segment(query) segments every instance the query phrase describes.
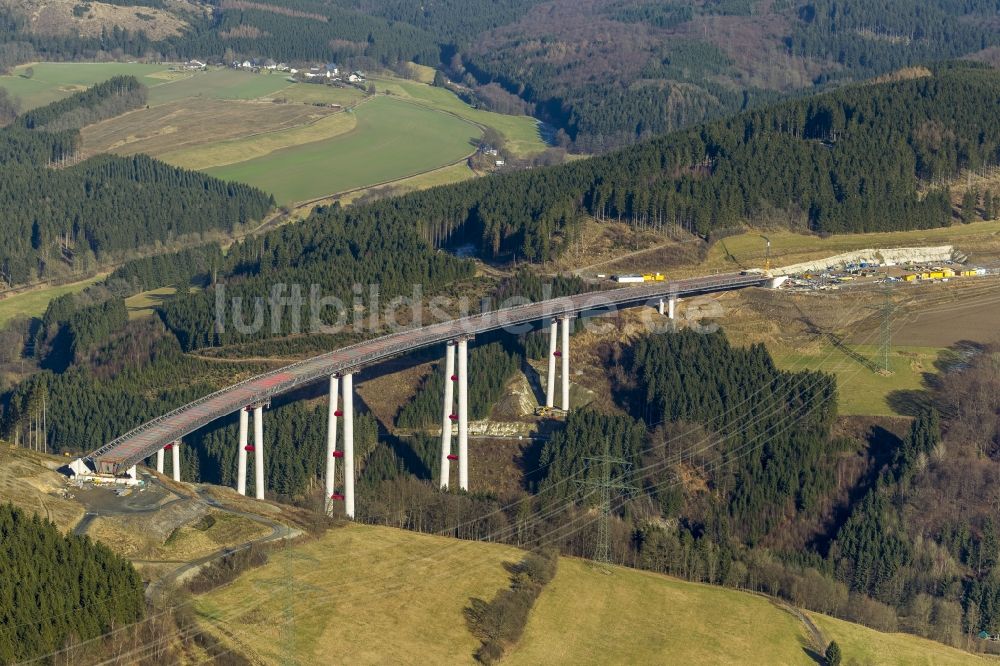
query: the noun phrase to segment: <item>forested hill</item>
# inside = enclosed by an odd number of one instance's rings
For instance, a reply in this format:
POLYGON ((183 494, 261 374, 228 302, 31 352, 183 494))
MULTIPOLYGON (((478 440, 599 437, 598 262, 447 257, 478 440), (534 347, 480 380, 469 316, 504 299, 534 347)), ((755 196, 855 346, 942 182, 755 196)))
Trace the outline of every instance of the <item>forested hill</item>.
MULTIPOLYGON (((410 60, 435 65, 440 61, 440 47, 432 34, 412 25, 357 11, 351 2, 328 0, 208 0, 204 3, 160 2, 150 4, 150 0, 115 0, 110 4, 135 9, 130 13, 119 13, 119 24, 92 11, 88 3, 80 3, 59 23, 49 25, 20 0, 0 0, 0 69, 19 62, 38 60, 92 59, 102 55, 127 54, 159 60, 253 57, 290 61, 343 62, 356 59, 358 65, 392 64, 410 60), (156 36, 156 21, 179 26, 174 30, 156 36)), ((49 10, 58 15, 59 8, 49 10)))
MULTIPOLYGON (((938 227, 952 224, 951 205, 946 190, 918 191, 918 181, 958 174, 960 169, 997 161, 1000 139, 1000 72, 970 65, 941 67, 932 76, 892 83, 843 88, 837 92, 750 112, 572 164, 493 176, 362 205, 319 209, 308 220, 235 247, 219 270, 220 279, 230 279, 234 296, 264 298, 274 282, 322 285, 325 291, 345 298, 353 282, 381 281, 383 295, 405 293, 418 282, 428 293, 470 273, 468 264, 431 250, 429 246, 473 241, 484 259, 546 261, 568 247, 585 216, 643 219, 651 225, 676 225, 705 236, 766 214, 791 220, 803 229, 840 233, 938 227)), ((212 290, 170 301, 165 310, 165 321, 186 349, 241 342, 290 332, 289 323, 248 336, 231 329, 215 332, 212 290)))
POLYGON ((342 213, 348 220, 373 215, 405 225, 416 221, 427 239, 445 240, 458 238, 476 242, 484 259, 516 257, 541 262, 559 254, 573 237, 582 215, 643 220, 655 226, 677 225, 702 236, 776 210, 796 224, 814 231, 841 233, 937 227, 951 224, 951 212, 946 191, 918 195, 918 182, 957 175, 960 170, 1000 160, 1000 71, 964 64, 938 67, 931 76, 884 84, 850 86, 828 94, 780 104, 678 132, 603 156, 556 167, 521 172, 415 193, 342 213))
POLYGON ((50 2, 46 12, 36 12, 30 0, 0 0, 0 69, 28 61, 120 58, 123 54, 157 60, 267 58, 292 62, 335 62, 365 69, 411 60, 442 69, 463 86, 455 90, 494 111, 522 107, 561 129, 560 141, 582 152, 599 152, 760 105, 784 95, 805 93, 833 82, 857 80, 915 64, 977 54, 1000 44, 996 0, 776 0, 423 0, 113 0, 115 12, 98 11, 91 3, 50 2))
POLYGON ((261 218, 274 204, 270 196, 246 185, 226 182, 194 172, 182 170, 142 155, 127 157, 100 156, 74 164, 80 144, 79 127, 139 106, 145 102, 145 88, 133 77, 116 77, 108 82, 18 117, 11 126, 0 130, 0 208, 4 213, 0 246, 0 281, 13 285, 93 268, 130 250, 164 244, 212 230, 232 231, 239 225, 261 218))
POLYGON ((879 0, 785 0, 770 2, 750 0, 600 0, 593 2, 550 0, 526 12, 519 20, 479 36, 462 49, 457 74, 469 73, 468 85, 494 83, 536 105, 539 115, 564 129, 580 151, 596 152, 754 106, 782 94, 802 92, 831 82, 857 80, 915 64, 964 56, 1000 43, 996 0, 879 0))
POLYGON ((42 520, 36 515, 29 517, 12 505, 0 505, 0 663, 8 664, 38 658, 43 663, 58 663, 51 655, 71 643, 91 642, 117 627, 140 620, 144 611, 144 600, 141 580, 131 564, 103 545, 84 537, 61 534, 54 524, 42 520))

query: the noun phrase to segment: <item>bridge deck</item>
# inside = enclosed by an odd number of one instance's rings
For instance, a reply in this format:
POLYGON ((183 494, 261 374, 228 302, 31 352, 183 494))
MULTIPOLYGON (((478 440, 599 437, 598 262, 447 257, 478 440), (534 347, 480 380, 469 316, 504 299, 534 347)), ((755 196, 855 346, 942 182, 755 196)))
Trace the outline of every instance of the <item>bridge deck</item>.
POLYGON ((406 330, 365 341, 295 363, 249 379, 211 394, 142 425, 85 456, 101 469, 112 469, 119 474, 150 456, 167 444, 183 437, 216 420, 254 403, 263 401, 339 372, 348 371, 411 351, 466 336, 470 336, 520 324, 526 324, 560 316, 632 306, 671 296, 681 297, 763 285, 771 279, 765 275, 728 274, 668 282, 656 282, 547 300, 406 330))

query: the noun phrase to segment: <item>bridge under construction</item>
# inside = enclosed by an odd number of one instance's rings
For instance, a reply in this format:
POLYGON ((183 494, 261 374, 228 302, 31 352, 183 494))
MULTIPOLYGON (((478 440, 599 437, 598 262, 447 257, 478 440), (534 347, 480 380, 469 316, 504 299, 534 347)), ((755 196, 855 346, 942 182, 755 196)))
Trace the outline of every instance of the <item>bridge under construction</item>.
POLYGON ((264 498, 263 411, 272 398, 319 381, 329 381, 329 417, 325 485, 328 513, 342 500, 346 516, 354 517, 353 402, 353 375, 361 368, 423 348, 444 344, 446 380, 442 415, 441 486, 447 489, 451 462, 458 463, 458 487, 468 490, 468 342, 477 335, 520 325, 550 322, 546 406, 555 407, 556 360, 561 361, 561 409, 569 411, 569 324, 572 318, 639 306, 656 307, 661 315, 674 319, 676 299, 751 287, 778 286, 782 280, 763 273, 740 273, 652 283, 581 294, 510 307, 425 326, 406 329, 335 350, 247 379, 162 415, 114 439, 74 463, 76 470, 85 467, 103 475, 136 477, 135 465, 156 454, 157 470, 162 473, 166 450, 172 453, 174 479, 180 481, 180 446, 182 438, 219 419, 239 412, 239 425, 237 491, 245 495, 248 453, 254 456, 255 496, 264 498), (334 488, 336 460, 342 460, 346 470, 342 492, 334 488), (452 452, 453 427, 457 423, 457 452, 452 452), (253 413, 253 442, 249 442, 249 415, 253 413), (342 447, 338 448, 338 424, 342 424, 342 447))

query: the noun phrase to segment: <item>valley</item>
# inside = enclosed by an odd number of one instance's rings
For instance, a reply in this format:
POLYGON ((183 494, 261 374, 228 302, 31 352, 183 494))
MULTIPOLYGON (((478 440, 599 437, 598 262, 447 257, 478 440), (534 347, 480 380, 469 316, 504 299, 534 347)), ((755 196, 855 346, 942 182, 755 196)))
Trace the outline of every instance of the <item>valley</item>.
POLYGON ((399 182, 403 188, 435 184, 437 171, 452 170, 445 183, 475 176, 470 169, 456 170, 476 150, 483 127, 490 127, 505 139, 513 155, 526 158, 546 150, 534 120, 473 109, 449 92, 413 80, 373 77, 377 97, 369 100, 362 89, 293 82, 280 72, 255 74, 223 68, 187 72, 174 65, 58 63, 38 63, 17 68, 10 76, 0 76, 0 86, 19 99, 25 110, 56 101, 116 74, 135 75, 149 88, 149 106, 87 127, 82 132, 84 157, 107 152, 126 155, 144 152, 174 165, 252 184, 274 195, 280 204, 292 206, 335 195, 399 182))
POLYGON ((0 0, 0 663, 136 665, 389 663, 564 664, 992 664, 1000 660, 1000 295, 1000 14, 991 2, 680 0, 436 0, 415 6, 393 0, 0 0))

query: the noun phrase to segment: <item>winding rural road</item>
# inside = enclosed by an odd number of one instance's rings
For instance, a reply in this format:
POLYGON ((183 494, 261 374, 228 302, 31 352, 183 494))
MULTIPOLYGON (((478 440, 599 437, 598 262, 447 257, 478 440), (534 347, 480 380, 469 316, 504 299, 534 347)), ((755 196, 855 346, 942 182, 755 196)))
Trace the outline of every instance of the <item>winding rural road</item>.
POLYGON ((165 589, 169 589, 204 566, 228 555, 249 548, 254 545, 295 538, 301 535, 301 531, 256 514, 240 511, 227 507, 208 495, 205 488, 196 488, 198 501, 218 510, 243 517, 271 528, 270 534, 236 545, 224 547, 208 555, 185 563, 149 584, 144 592, 148 602, 156 602, 165 589))

